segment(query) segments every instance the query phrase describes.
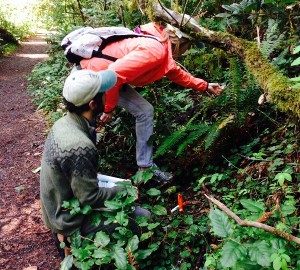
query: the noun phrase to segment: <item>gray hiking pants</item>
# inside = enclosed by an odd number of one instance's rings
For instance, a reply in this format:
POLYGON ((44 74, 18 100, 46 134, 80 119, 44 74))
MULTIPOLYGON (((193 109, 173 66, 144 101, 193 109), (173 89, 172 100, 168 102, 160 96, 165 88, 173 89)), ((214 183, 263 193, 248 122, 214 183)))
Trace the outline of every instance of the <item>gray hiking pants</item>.
POLYGON ((153 147, 152 142, 150 138, 153 133, 153 128, 154 110, 152 105, 137 92, 134 88, 129 85, 125 85, 120 91, 118 106, 119 106, 125 109, 136 118, 136 155, 137 165, 140 167, 151 167, 153 164, 152 156, 153 154, 153 147))

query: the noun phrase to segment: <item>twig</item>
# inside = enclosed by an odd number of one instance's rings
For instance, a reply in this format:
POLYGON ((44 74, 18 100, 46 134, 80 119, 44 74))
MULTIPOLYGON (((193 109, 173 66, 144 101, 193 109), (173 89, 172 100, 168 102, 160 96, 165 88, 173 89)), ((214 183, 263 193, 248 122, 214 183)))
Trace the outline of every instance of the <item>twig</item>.
POLYGON ((186 0, 184 8, 183 13, 182 19, 179 26, 179 30, 181 28, 184 18, 185 13, 186 11, 187 5, 189 0, 186 0))
POLYGON ((234 213, 225 205, 216 199, 212 197, 205 194, 204 195, 207 199, 218 207, 229 216, 237 222, 240 226, 245 227, 253 227, 257 228, 262 229, 273 234, 289 241, 296 242, 294 243, 300 244, 300 238, 294 236, 284 232, 280 231, 273 227, 264 224, 259 222, 249 221, 247 221, 243 220, 234 213))
POLYGON ((168 9, 165 8, 165 7, 160 0, 158 0, 158 2, 160 6, 172 19, 176 22, 178 27, 179 27, 179 23, 168 10, 168 9))

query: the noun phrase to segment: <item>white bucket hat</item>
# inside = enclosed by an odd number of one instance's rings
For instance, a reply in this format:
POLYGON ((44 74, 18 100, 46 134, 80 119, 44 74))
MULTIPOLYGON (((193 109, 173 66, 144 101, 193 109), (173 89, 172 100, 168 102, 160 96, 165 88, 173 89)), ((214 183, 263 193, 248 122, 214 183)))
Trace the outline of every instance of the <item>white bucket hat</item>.
POLYGON ((117 77, 115 72, 111 70, 108 70, 97 72, 89 70, 80 70, 71 73, 66 80, 63 89, 63 97, 69 102, 73 104, 77 107, 86 104, 95 97, 97 93, 102 92, 102 93, 112 88, 115 84, 117 80, 117 77))

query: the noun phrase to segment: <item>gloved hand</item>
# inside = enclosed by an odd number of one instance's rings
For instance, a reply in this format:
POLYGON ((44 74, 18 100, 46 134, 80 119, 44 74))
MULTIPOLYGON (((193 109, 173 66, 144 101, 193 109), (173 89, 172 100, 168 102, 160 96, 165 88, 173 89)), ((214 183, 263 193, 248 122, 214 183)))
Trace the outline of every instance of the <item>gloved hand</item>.
POLYGON ((224 86, 223 88, 220 84, 216 83, 208 83, 208 86, 207 91, 217 96, 219 96, 222 92, 224 88, 224 86))

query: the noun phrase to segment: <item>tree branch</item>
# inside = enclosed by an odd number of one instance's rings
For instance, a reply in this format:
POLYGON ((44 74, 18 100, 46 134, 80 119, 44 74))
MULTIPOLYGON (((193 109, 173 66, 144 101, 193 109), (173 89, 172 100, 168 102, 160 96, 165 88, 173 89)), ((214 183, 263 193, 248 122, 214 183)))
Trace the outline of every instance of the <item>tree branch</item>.
POLYGON ((273 227, 264 224, 259 222, 251 221, 247 221, 243 220, 234 213, 225 205, 216 199, 212 197, 205 194, 204 195, 210 202, 214 204, 229 216, 237 222, 240 226, 245 227, 253 227, 258 228, 264 230, 289 241, 296 242, 294 243, 300 244, 300 238, 294 236, 284 232, 280 231, 273 227))
MULTIPOLYGON (((200 26, 192 17, 186 14, 183 15, 178 13, 163 6, 160 0, 157 0, 160 2, 151 1, 151 8, 145 10, 149 18, 153 18, 155 20, 162 20, 172 25, 178 26, 182 24, 184 32, 191 36, 195 39, 199 39, 223 50, 230 55, 236 56, 243 61, 262 89, 266 93, 270 96, 270 100, 277 105, 278 109, 288 114, 294 119, 296 123, 300 123, 300 88, 292 88, 292 84, 286 76, 282 75, 282 73, 269 63, 269 62, 262 54, 255 42, 245 40, 225 32, 218 32, 210 30, 200 26)), ((147 0, 139 0, 140 2, 144 1, 142 6, 147 6, 147 0)))

